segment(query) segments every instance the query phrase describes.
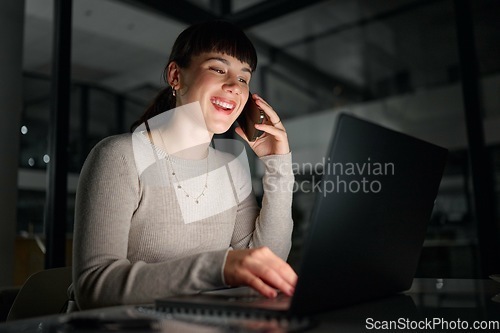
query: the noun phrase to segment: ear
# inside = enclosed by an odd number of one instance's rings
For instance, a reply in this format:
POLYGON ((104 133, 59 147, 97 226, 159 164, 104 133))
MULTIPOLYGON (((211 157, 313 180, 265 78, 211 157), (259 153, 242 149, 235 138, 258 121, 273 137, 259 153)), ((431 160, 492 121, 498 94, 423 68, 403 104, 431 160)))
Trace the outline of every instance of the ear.
POLYGON ((173 61, 168 64, 167 69, 167 83, 172 87, 177 90, 179 87, 178 87, 180 79, 180 68, 176 62, 173 61))

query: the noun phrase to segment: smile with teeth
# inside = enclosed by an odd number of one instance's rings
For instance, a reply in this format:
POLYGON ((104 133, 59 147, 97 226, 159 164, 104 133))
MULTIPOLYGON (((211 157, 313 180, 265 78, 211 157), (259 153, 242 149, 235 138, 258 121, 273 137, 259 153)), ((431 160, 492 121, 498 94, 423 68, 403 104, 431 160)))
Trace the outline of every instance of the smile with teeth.
POLYGON ((211 101, 214 105, 227 111, 230 111, 234 109, 235 108, 235 104, 232 102, 228 102, 220 100, 216 98, 212 98, 211 101))

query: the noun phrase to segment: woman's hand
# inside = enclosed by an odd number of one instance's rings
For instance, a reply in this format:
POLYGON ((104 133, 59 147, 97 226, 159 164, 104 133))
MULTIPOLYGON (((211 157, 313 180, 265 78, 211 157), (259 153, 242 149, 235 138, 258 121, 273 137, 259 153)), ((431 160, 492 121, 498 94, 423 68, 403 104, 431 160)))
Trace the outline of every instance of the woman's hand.
POLYGON ((248 98, 254 98, 255 101, 258 107, 264 111, 268 120, 262 124, 255 124, 255 128, 264 132, 259 138, 252 142, 248 141, 241 127, 237 127, 235 131, 239 135, 245 140, 254 151, 258 157, 277 154, 286 154, 290 152, 288 140, 286 131, 278 115, 270 105, 259 96, 254 94, 248 98))
POLYGON ((290 296, 294 293, 297 279, 297 275, 287 263, 277 256, 267 247, 238 250, 232 250, 228 252, 224 268, 224 276, 226 284, 233 286, 240 286, 245 285, 253 288, 266 297, 272 298, 277 296, 277 289, 290 296))

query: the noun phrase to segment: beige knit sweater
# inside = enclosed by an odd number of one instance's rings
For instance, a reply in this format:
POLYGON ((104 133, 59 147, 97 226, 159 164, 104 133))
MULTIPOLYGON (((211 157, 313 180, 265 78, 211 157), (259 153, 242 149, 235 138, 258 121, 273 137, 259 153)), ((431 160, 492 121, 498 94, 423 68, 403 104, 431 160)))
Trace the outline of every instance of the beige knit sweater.
POLYGON ((285 260, 291 247, 292 221, 291 217, 292 187, 294 178, 291 166, 291 154, 261 157, 266 168, 263 179, 264 197, 260 210, 251 187, 251 181, 244 153, 232 154, 211 148, 206 160, 183 160, 167 155, 160 149, 151 145, 144 135, 135 133, 115 136, 105 139, 96 145, 89 155, 81 172, 76 199, 74 236, 72 293, 81 309, 122 304, 152 303, 156 298, 177 294, 189 294, 225 286, 222 272, 227 250, 267 246, 285 260), (194 199, 202 193, 197 204, 194 199), (203 193, 205 182, 208 186, 203 193))

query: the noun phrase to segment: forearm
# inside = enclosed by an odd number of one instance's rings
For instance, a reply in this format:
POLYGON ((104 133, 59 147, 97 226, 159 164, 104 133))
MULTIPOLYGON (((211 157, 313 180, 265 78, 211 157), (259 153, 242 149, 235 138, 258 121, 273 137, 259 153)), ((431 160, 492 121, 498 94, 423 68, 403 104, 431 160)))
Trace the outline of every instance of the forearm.
POLYGON ((227 250, 222 250, 213 252, 203 253, 167 262, 147 263, 140 261, 132 264, 126 259, 111 261, 102 260, 97 264, 90 265, 82 271, 75 282, 75 294, 78 305, 82 309, 124 304, 137 304, 152 303, 157 298, 170 296, 176 294, 191 294, 224 286, 222 272, 227 250))
POLYGON ((266 246, 283 259, 286 259, 291 247, 291 236, 293 229, 293 223, 291 214, 292 194, 294 177, 291 167, 291 154, 284 155, 274 155, 262 159, 265 165, 266 169, 265 175, 263 179, 264 193, 262 207, 259 211, 255 198, 252 194, 240 203, 237 217, 235 230, 232 245, 235 248, 252 248, 266 246))
POLYGON ((294 177, 291 166, 291 153, 284 155, 277 155, 261 158, 265 166, 265 173, 263 179, 263 185, 264 193, 262 201, 262 207, 258 218, 256 221, 256 226, 254 234, 252 238, 251 246, 255 247, 260 246, 268 246, 281 258, 286 259, 289 253, 291 246, 291 237, 293 229, 293 222, 291 214, 292 196, 294 177))

